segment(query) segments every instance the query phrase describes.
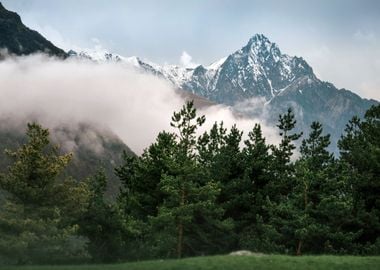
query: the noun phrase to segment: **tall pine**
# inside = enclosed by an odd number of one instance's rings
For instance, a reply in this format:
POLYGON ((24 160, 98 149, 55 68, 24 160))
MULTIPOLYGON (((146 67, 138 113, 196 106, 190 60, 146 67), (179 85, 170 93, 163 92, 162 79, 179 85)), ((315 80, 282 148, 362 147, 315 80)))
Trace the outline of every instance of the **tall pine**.
POLYGON ((85 255, 84 242, 75 236, 78 226, 73 222, 83 213, 88 197, 86 184, 77 182, 71 179, 61 179, 62 173, 71 158, 71 154, 60 155, 58 146, 51 145, 49 138, 49 131, 36 123, 28 124, 27 134, 27 142, 15 151, 8 150, 7 153, 11 160, 11 164, 6 171, 0 175, 0 186, 6 193, 6 200, 0 207, 0 229, 2 237, 0 241, 0 257, 14 263, 40 263, 64 261, 78 259, 85 255))

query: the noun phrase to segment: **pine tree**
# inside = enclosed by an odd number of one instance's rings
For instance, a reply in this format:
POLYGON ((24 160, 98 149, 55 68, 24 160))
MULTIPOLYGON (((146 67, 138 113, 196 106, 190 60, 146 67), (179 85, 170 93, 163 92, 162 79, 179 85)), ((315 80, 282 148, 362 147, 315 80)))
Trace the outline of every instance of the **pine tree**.
POLYGON ((0 176, 0 186, 6 193, 6 200, 0 210, 0 231, 4 237, 0 242, 0 252, 8 259, 18 263, 37 262, 54 262, 68 260, 84 256, 84 245, 83 241, 75 237, 77 227, 73 222, 83 211, 87 201, 86 185, 78 183, 71 179, 59 179, 61 175, 71 158, 71 154, 59 155, 59 148, 50 144, 48 130, 35 123, 28 125, 27 134, 28 142, 15 151, 6 151, 12 161, 7 171, 0 176), (75 246, 80 247, 79 251, 70 247, 72 241, 76 242, 75 246))
POLYGON ((355 223, 350 226, 362 231, 362 233, 355 243, 367 249, 374 249, 373 253, 380 253, 380 198, 379 196, 380 190, 380 105, 370 107, 362 120, 355 116, 347 126, 344 134, 338 144, 340 151, 342 161, 348 164, 350 171, 350 185, 352 189, 354 209, 355 223))
POLYGON ((322 188, 327 181, 328 175, 325 170, 330 166, 332 166, 333 159, 333 155, 326 150, 330 143, 330 134, 322 136, 323 130, 322 125, 318 122, 313 122, 311 125, 311 130, 308 138, 303 140, 300 149, 301 158, 296 164, 296 176, 297 182, 294 194, 294 196, 299 198, 295 201, 291 201, 298 210, 299 215, 296 214, 299 220, 295 233, 295 237, 298 239, 296 251, 296 255, 301 255, 302 246, 307 241, 311 239, 311 235, 319 226, 318 222, 313 214, 313 208, 319 204, 324 194, 322 194, 322 188))
POLYGON ((160 186, 162 191, 166 196, 164 202, 159 207, 158 215, 151 219, 153 225, 158 231, 158 240, 167 246, 169 255, 175 253, 179 259, 185 254, 195 254, 199 255, 208 250, 212 250, 213 241, 217 240, 215 234, 220 231, 226 230, 229 225, 222 221, 223 210, 215 204, 216 199, 220 191, 219 184, 211 179, 207 179, 207 175, 199 164, 196 144, 197 140, 196 131, 205 121, 204 116, 198 118, 192 102, 188 102, 179 112, 175 112, 172 118, 171 126, 177 129, 176 139, 171 158, 167 159, 168 170, 161 175, 160 186))
POLYGON ((89 181, 89 186, 90 194, 89 203, 85 213, 81 217, 79 221, 79 233, 89 239, 88 250, 94 262, 111 262, 119 260, 125 257, 124 254, 127 252, 126 247, 126 243, 129 231, 127 218, 123 214, 116 203, 106 201, 104 195, 107 188, 107 179, 104 170, 99 170, 89 181))
POLYGON ((285 115, 279 115, 279 123, 277 126, 280 130, 279 134, 281 137, 281 141, 278 147, 272 146, 273 163, 274 179, 272 189, 276 195, 271 198, 277 197, 277 200, 281 198, 281 196, 287 196, 291 190, 292 184, 292 179, 294 179, 294 165, 291 161, 291 158, 296 147, 294 143, 297 140, 302 136, 302 132, 298 133, 293 132, 296 124, 295 115, 290 107, 285 115))
POLYGON ((254 202, 251 209, 252 211, 252 218, 258 214, 263 216, 262 205, 265 198, 270 195, 268 188, 268 184, 273 178, 272 172, 269 169, 272 163, 273 158, 269 152, 271 146, 267 145, 262 133, 261 126, 258 124, 256 124, 253 129, 248 135, 248 140, 245 141, 244 156, 245 178, 249 179, 250 187, 250 191, 254 194, 252 194, 254 202))
POLYGON ((286 114, 279 116, 279 124, 277 125, 281 139, 279 146, 271 146, 272 157, 270 167, 273 177, 268 183, 267 187, 268 193, 263 204, 264 216, 267 218, 262 221, 267 224, 267 232, 262 233, 265 236, 273 237, 273 239, 262 239, 266 246, 272 246, 271 251, 289 252, 291 246, 294 241, 294 232, 292 223, 299 222, 296 218, 297 212, 290 200, 294 187, 296 183, 294 162, 290 161, 296 147, 294 142, 302 136, 302 133, 295 133, 294 130, 296 122, 294 112, 289 108, 286 114))
MULTIPOLYGON (((211 177, 219 181, 222 187, 220 195, 218 197, 218 202, 225 210, 225 217, 234 219, 236 221, 240 218, 242 213, 247 208, 246 203, 246 198, 244 198, 244 193, 246 190, 246 185, 242 182, 244 173, 241 149, 240 150, 240 145, 242 137, 242 132, 234 124, 228 132, 221 131, 220 135, 223 136, 218 148, 213 157, 208 160, 211 177), (234 195, 241 194, 239 198, 234 195)), ((212 129, 210 135, 212 134, 212 129)))
POLYGON ((119 208, 128 219, 128 227, 133 233, 129 234, 128 240, 126 244, 128 251, 127 255, 129 259, 145 259, 155 257, 158 252, 156 248, 152 248, 155 244, 154 233, 150 221, 151 217, 156 217, 160 206, 167 196, 161 188, 161 182, 162 174, 169 171, 169 166, 175 151, 176 146, 175 135, 167 132, 161 132, 157 137, 156 142, 149 146, 140 157, 135 156, 131 157, 124 154, 124 164, 114 170, 121 181, 121 188, 117 199, 119 208))
POLYGON ((160 132, 157 137, 156 142, 149 146, 140 157, 124 155, 124 164, 114 170, 121 181, 122 185, 119 200, 123 205, 127 214, 134 217, 139 220, 147 223, 148 216, 157 216, 157 206, 161 204, 165 196, 160 189, 160 181, 162 172, 168 171, 168 167, 169 161, 174 153, 176 143, 174 134, 166 132, 160 132))
POLYGON ((302 132, 300 133, 291 133, 294 129, 296 124, 295 115, 290 107, 285 115, 279 115, 279 123, 277 126, 280 130, 279 134, 282 138, 281 142, 278 148, 273 148, 274 153, 277 160, 276 160, 281 166, 285 166, 289 163, 294 150, 297 149, 293 142, 297 140, 302 136, 302 132))
POLYGON ((273 175, 270 169, 273 157, 269 154, 270 146, 266 144, 265 138, 263 136, 260 124, 255 124, 254 128, 248 134, 248 139, 244 141, 245 146, 243 150, 244 177, 243 177, 245 185, 243 186, 245 195, 245 202, 248 207, 242 215, 240 227, 240 248, 253 250, 256 251, 271 251, 266 242, 264 219, 267 220, 268 216, 263 206, 265 205, 266 199, 270 194, 270 190, 268 188, 268 183, 273 179, 273 175))
POLYGON ((198 160, 202 165, 210 169, 210 173, 213 174, 216 170, 214 165, 214 161, 217 155, 219 155, 221 149, 226 143, 226 136, 227 130, 224 126, 223 122, 219 123, 215 122, 210 131, 205 133, 198 138, 197 149, 199 155, 198 160))
POLYGON ((330 143, 329 135, 323 135, 322 125, 314 121, 311 126, 311 131, 308 138, 303 141, 300 150, 301 157, 295 164, 295 176, 292 190, 285 200, 273 207, 273 212, 272 221, 282 233, 283 242, 285 247, 290 250, 295 250, 296 255, 301 255, 303 251, 311 253, 321 253, 327 251, 339 250, 341 251, 347 248, 347 243, 351 243, 355 235, 345 232, 345 227, 348 223, 352 207, 350 194, 347 192, 348 188, 344 169, 339 163, 335 161, 332 154, 326 150, 330 143))

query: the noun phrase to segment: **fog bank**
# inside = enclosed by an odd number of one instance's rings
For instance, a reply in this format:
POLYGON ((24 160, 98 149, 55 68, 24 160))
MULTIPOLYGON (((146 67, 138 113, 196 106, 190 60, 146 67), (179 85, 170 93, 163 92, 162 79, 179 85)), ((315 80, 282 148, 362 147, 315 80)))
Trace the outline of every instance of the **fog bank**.
MULTIPOLYGON (((16 127, 20 122, 31 119, 37 119, 43 126, 54 129, 62 125, 70 125, 74 127, 81 123, 91 123, 100 128, 109 129, 122 139, 132 150, 139 154, 154 141, 158 133, 163 130, 172 130, 169 124, 172 113, 182 107, 184 100, 169 83, 152 75, 145 74, 134 69, 113 63, 105 64, 97 64, 90 62, 71 59, 64 61, 46 57, 42 55, 33 55, 25 57, 9 58, 0 62, 0 119, 6 119, 16 127)), ((230 127, 234 123, 247 134, 257 122, 261 123, 265 135, 270 143, 278 143, 277 131, 273 128, 266 126, 263 119, 246 119, 234 116, 228 108, 219 105, 200 108, 199 114, 206 114, 206 124, 204 130, 209 128, 216 121, 224 121, 226 127, 230 127)))

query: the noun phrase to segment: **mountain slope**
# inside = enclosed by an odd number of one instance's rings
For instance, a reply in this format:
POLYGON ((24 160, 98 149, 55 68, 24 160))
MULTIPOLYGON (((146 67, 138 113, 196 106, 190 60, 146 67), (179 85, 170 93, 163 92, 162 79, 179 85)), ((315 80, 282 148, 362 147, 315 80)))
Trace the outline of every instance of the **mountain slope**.
POLYGON ((68 55, 61 49, 59 49, 37 32, 26 27, 22 22, 20 16, 16 13, 6 10, 0 2, 0 49, 6 49, 9 53, 17 55, 26 55, 38 52, 46 53, 52 56, 62 57, 66 57, 68 55))
MULTIPOLYGON (((247 44, 240 49, 208 66, 201 65, 194 68, 188 68, 172 65, 166 65, 162 66, 134 57, 133 67, 163 78, 169 81, 176 87, 208 99, 213 102, 224 104, 231 106, 237 111, 248 116, 264 117, 275 125, 279 114, 284 113, 288 107, 292 107, 296 113, 299 129, 307 132, 312 121, 319 121, 324 124, 325 131, 331 133, 332 145, 332 150, 337 152, 336 143, 340 137, 348 121, 355 115, 361 117, 370 106, 379 102, 365 99, 345 89, 337 89, 332 83, 324 82, 317 78, 312 69, 302 57, 293 57, 282 53, 277 45, 261 34, 257 34, 250 39, 247 44)), ((89 58, 97 61, 106 61, 110 54, 106 54, 98 58, 89 58)), ((132 62, 123 60, 129 58, 113 55, 113 59, 117 59, 121 63, 132 62)))
MULTIPOLYGON (((50 130, 53 143, 58 144, 63 147, 63 152, 73 152, 73 159, 66 171, 67 176, 71 176, 80 181, 94 174, 100 167, 104 167, 106 174, 109 179, 107 193, 108 197, 114 197, 118 193, 120 181, 114 174, 114 167, 119 165, 123 162, 122 158, 123 150, 129 155, 134 155, 130 148, 113 133, 109 130, 100 128, 92 124, 87 123, 83 123, 76 125, 72 123, 67 123, 50 130)), ((17 55, 28 55, 34 53, 41 52, 53 56, 64 58, 68 56, 64 51, 56 47, 37 32, 26 27, 22 22, 18 14, 7 10, 0 4, 0 62, 2 57, 9 57, 5 54, 2 55, 1 49, 7 50, 10 54, 17 55)), ((38 121, 38 119, 25 119, 21 120, 11 119, 6 119, 5 115, 0 115, 0 171, 4 171, 9 163, 9 161, 4 153, 4 149, 16 149, 25 142, 25 138, 24 129, 28 121, 38 121)))
MULTIPOLYGON (((64 172, 66 176, 74 177, 77 181, 82 181, 95 174, 100 167, 104 168, 108 179, 107 196, 113 199, 118 192, 120 184, 119 179, 113 174, 115 166, 121 165, 123 161, 122 156, 124 150, 129 155, 135 155, 117 136, 106 130, 102 130, 86 123, 75 126, 71 124, 61 126, 50 130, 52 144, 59 144, 62 153, 67 153, 71 152, 73 156, 72 160, 64 172)), ((5 149, 15 150, 26 142, 26 138, 24 129, 27 123, 12 123, 2 120, 0 123, 1 128, 0 133, 0 171, 4 171, 9 164, 9 160, 5 153, 5 149)))

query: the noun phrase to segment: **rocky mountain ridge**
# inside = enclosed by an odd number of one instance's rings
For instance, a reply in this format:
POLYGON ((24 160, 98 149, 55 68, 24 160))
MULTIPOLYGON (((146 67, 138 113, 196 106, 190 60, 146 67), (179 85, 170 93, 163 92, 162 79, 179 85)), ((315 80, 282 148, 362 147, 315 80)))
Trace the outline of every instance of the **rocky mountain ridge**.
POLYGON ((263 117, 275 125, 279 114, 284 113, 290 106, 295 111, 299 130, 307 131, 312 121, 318 121, 324 124, 325 131, 331 134, 332 144, 332 150, 337 153, 336 143, 339 139, 348 121, 355 115, 361 117, 370 106, 378 103, 378 101, 365 99, 346 89, 338 89, 332 84, 318 79, 310 65, 301 57, 287 55, 282 53, 278 46, 262 34, 255 34, 244 47, 208 66, 200 65, 194 68, 190 68, 173 65, 159 65, 148 61, 144 61, 137 57, 124 57, 106 52, 100 54, 83 52, 70 54, 74 56, 89 59, 98 62, 114 61, 131 66, 141 71, 156 75, 172 83, 174 87, 185 90, 191 93, 205 98, 213 102, 231 106, 237 111, 247 116, 263 117))
POLYGON ((378 101, 364 99, 345 89, 338 89, 332 84, 318 79, 310 65, 301 57, 292 56, 282 53, 278 45, 272 42, 262 34, 255 34, 242 48, 219 60, 209 65, 200 65, 192 68, 173 65, 160 65, 135 57, 125 57, 102 50, 92 50, 79 52, 71 51, 66 53, 56 47, 36 32, 23 25, 19 16, 15 13, 8 11, 0 4, 0 48, 5 48, 13 54, 20 55, 42 52, 61 57, 74 57, 100 63, 111 62, 116 62, 162 78, 170 82, 175 88, 187 91, 189 97, 199 98, 205 105, 218 103, 230 106, 236 111, 248 117, 254 116, 264 118, 275 125, 279 114, 284 112, 291 106, 296 113, 299 129, 306 131, 312 121, 319 121, 324 124, 325 130, 332 135, 333 150, 337 152, 336 143, 342 133, 347 122, 355 115, 361 117, 367 109, 378 101))

